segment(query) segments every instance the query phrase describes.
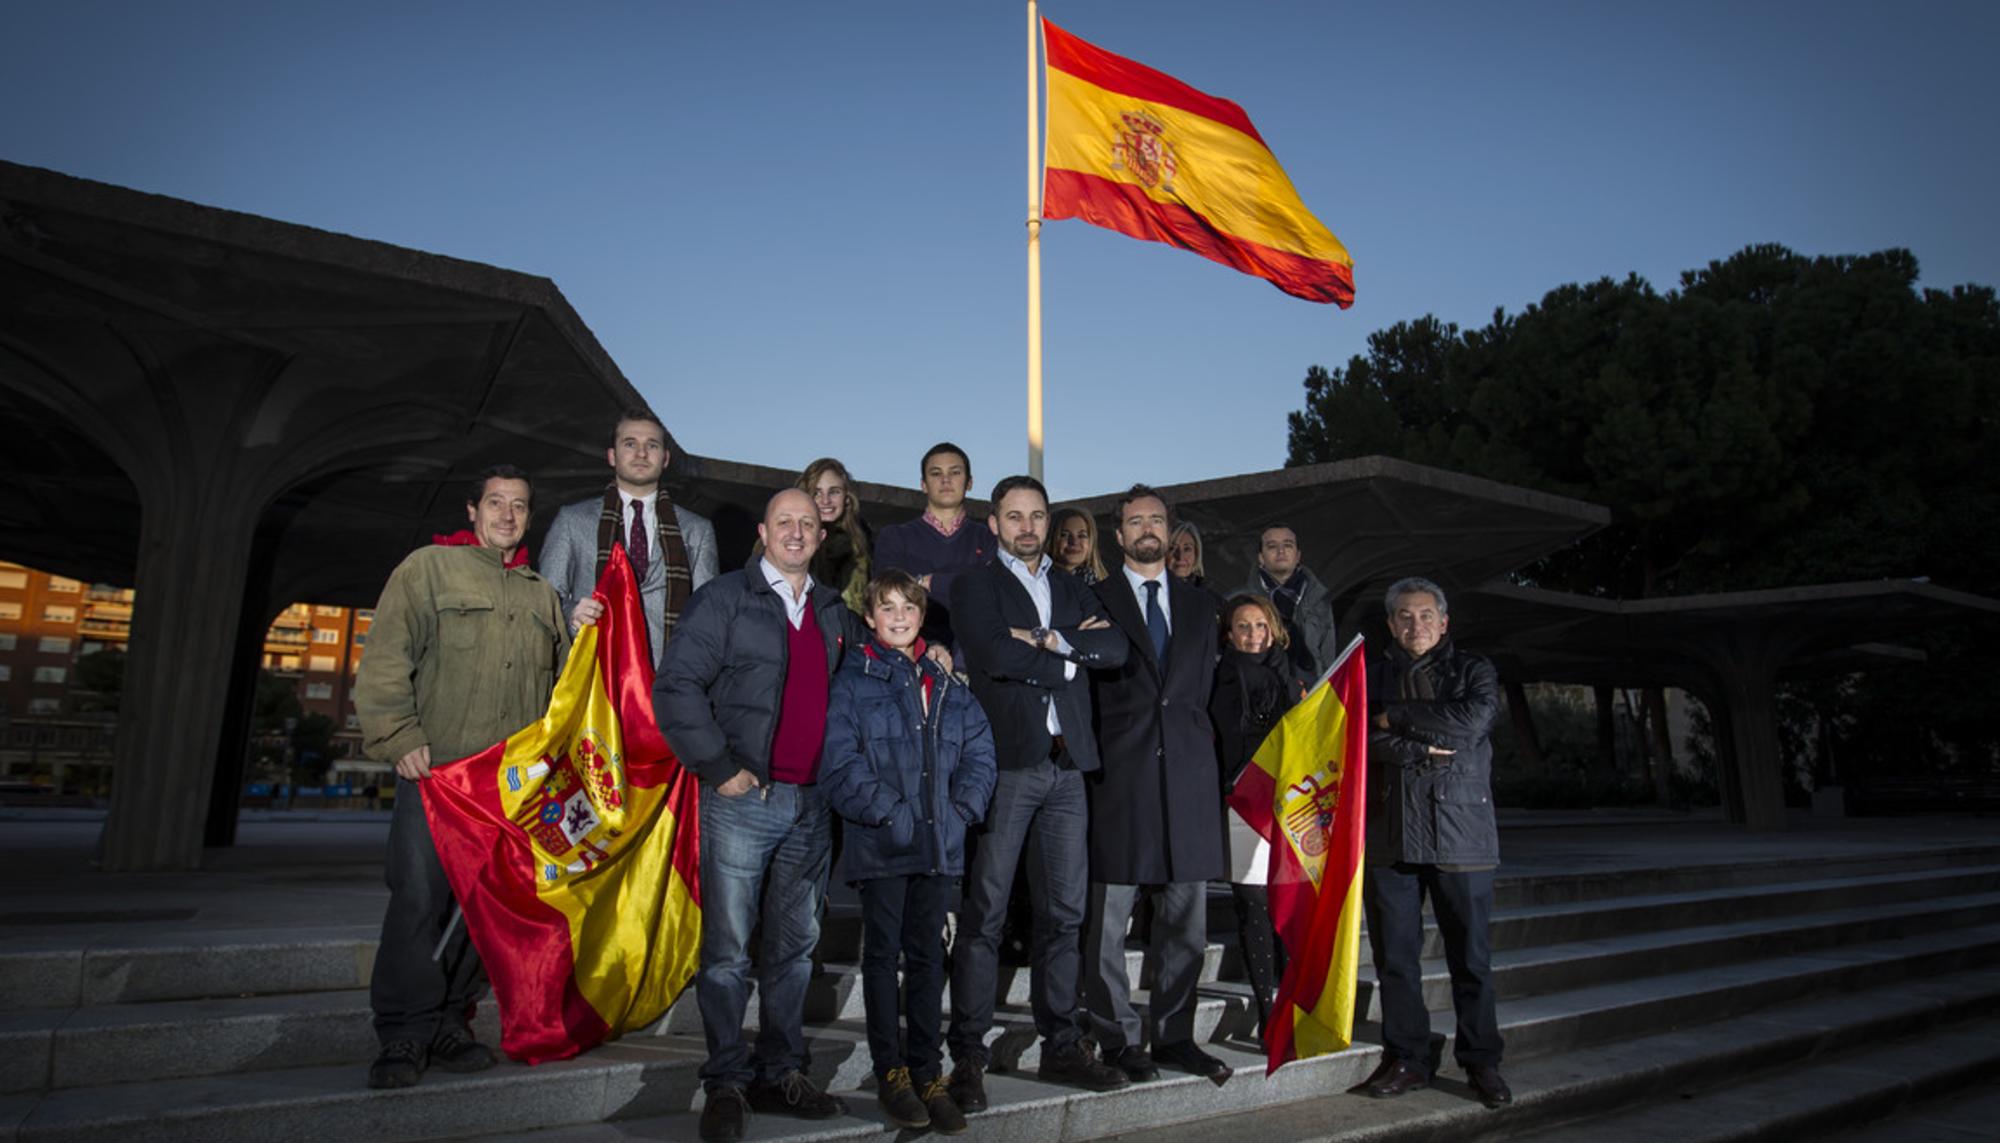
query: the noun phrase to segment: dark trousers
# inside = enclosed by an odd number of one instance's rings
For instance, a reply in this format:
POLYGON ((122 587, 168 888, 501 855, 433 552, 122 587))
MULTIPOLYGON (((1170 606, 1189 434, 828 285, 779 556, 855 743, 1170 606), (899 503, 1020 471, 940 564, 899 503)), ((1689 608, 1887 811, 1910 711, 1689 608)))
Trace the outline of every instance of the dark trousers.
POLYGON ((1082 933, 1086 899, 1088 811, 1083 776, 1047 760, 1031 768, 1000 770, 984 826, 977 832, 952 959, 952 1021, 948 1040, 954 1061, 986 1064, 991 1057, 984 1039, 992 1027, 998 977, 998 951, 1016 866, 1025 847, 1034 926, 1031 954, 1031 1004, 1045 1050, 1074 1043, 1082 1036, 1077 1007, 1082 933))
POLYGON ((1454 1054, 1461 1066, 1499 1065, 1503 1046, 1497 1020, 1495 990, 1491 978, 1489 929, 1493 898, 1494 871, 1445 872, 1432 865, 1399 863, 1391 865, 1368 864, 1364 872, 1364 904, 1381 1003, 1384 1053, 1428 1071, 1430 1020, 1422 989, 1423 900, 1428 895, 1438 924, 1451 977, 1456 1027, 1454 1054))
POLYGON ((859 882, 863 926, 862 977, 868 1043, 877 1080, 897 1067, 906 1067, 919 1085, 939 1075, 942 1053, 942 995, 945 979, 945 960, 941 937, 954 878, 942 874, 867 879, 859 882), (898 967, 899 952, 903 971, 899 985, 898 967))
POLYGON ((1145 886, 1092 882, 1085 943, 1093 969, 1084 988, 1089 1021, 1107 1058, 1124 1048, 1141 1046, 1145 1032, 1131 1002, 1125 943, 1133 912, 1142 895, 1154 902, 1147 946, 1156 966, 1149 1007, 1150 1041, 1155 1047, 1192 1041, 1197 989, 1206 943, 1206 882, 1179 882, 1145 886))
POLYGON ((700 1073, 706 1088, 774 1081, 788 1071, 809 1069, 802 1012, 811 973, 810 954, 819 936, 819 909, 829 875, 831 814, 816 787, 775 782, 736 797, 725 797, 704 783, 700 792, 702 925, 700 963, 695 985, 709 1056, 700 1073), (761 945, 756 974, 760 1022, 754 1052, 745 1044, 743 1024, 750 992, 749 938, 761 923, 761 945))
POLYGON ((1287 963, 1284 946, 1278 938, 1269 911, 1267 886, 1231 883, 1237 925, 1239 947, 1256 1006, 1259 1035, 1268 1024, 1273 1003, 1287 963))
POLYGON ((398 778, 385 875, 390 892, 370 985, 375 1030, 382 1045, 405 1039, 428 1047, 445 1029, 465 1029, 486 986, 486 975, 461 920, 439 959, 431 958, 452 917, 454 898, 431 837, 422 802, 422 783, 398 778))

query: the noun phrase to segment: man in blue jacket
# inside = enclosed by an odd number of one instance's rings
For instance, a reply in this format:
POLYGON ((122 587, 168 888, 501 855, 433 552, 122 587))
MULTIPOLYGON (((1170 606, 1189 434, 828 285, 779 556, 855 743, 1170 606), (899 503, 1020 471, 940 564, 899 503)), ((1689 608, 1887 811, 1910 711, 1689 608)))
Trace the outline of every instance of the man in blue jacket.
POLYGON ((1512 1095, 1498 1068, 1502 1050, 1491 971, 1489 928, 1499 847, 1491 794, 1491 732, 1499 707, 1496 671, 1485 658, 1456 649, 1448 637, 1448 601, 1442 588, 1427 579, 1407 578, 1392 584, 1383 600, 1394 645, 1369 670, 1370 733, 1364 905, 1381 999, 1383 1063, 1361 1088, 1375 1098, 1391 1098, 1428 1085, 1436 1064, 1422 988, 1423 899, 1431 899, 1450 972, 1457 1024, 1454 1053, 1476 1095, 1490 1108, 1511 1102, 1512 1095))
POLYGON ((742 1137, 750 1108, 821 1120, 845 1113, 844 1101, 818 1090, 808 1078, 802 1013, 819 927, 817 911, 829 874, 832 825, 818 782, 831 681, 845 656, 865 642, 865 633, 835 587, 815 583, 807 570, 822 534, 817 509, 805 492, 789 488, 770 498, 759 532, 765 553, 746 568, 720 575, 695 593, 668 646, 655 683, 654 703, 663 733, 681 762, 700 776, 702 939, 696 990, 710 1056, 700 1072, 707 1095, 699 1130, 707 1143, 729 1143, 742 1137), (744 1042, 743 1023, 749 992, 748 938, 761 915, 763 926, 758 972, 760 1027, 754 1054, 744 1042))

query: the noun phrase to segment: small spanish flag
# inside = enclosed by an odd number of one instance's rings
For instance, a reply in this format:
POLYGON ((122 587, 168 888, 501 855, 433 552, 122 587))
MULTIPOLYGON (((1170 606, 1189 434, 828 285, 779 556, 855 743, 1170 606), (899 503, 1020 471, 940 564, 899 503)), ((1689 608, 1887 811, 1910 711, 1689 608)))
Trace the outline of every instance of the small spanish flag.
POLYGON ((696 776, 679 765, 658 730, 652 712, 653 669, 640 599, 623 546, 616 546, 594 594, 607 607, 599 623, 581 628, 542 719, 478 754, 438 768, 424 781, 424 805, 436 847, 500 1006, 503 1051, 529 1064, 565 1058, 659 1019, 696 972, 701 932, 696 776))
POLYGON ((1268 886, 1270 915, 1289 957, 1266 1031, 1267 1075, 1288 1061, 1342 1050, 1351 1044, 1359 960, 1366 793, 1367 704, 1363 641, 1358 637, 1349 643, 1326 678, 1280 719, 1237 780, 1227 804, 1271 844, 1268 886))
POLYGON ((1343 244, 1305 208, 1296 190, 1240 105, 1203 93, 1170 76, 1087 43, 1043 19, 1048 95, 1043 218, 1076 218, 1135 237, 1176 246, 1265 279, 1292 296, 1348 308, 1354 300, 1352 260, 1343 244))

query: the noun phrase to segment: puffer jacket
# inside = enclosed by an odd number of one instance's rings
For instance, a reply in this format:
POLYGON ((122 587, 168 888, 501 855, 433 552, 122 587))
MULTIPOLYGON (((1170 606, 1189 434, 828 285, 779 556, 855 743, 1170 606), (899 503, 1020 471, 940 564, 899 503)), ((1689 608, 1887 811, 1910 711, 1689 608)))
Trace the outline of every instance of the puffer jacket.
MULTIPOLYGON (((722 574, 696 591, 669 641, 655 680, 654 708, 661 731, 682 764, 695 771, 705 784, 722 785, 743 768, 751 771, 760 783, 769 783, 771 750, 787 672, 789 624, 784 600, 774 592, 754 557, 749 567, 722 574)), ((865 630, 835 589, 814 580, 809 601, 824 645, 830 684, 844 656, 865 641, 865 630)))
POLYGON ((985 714, 966 686, 923 657, 919 643, 918 662, 871 641, 862 654, 851 655, 832 684, 819 788, 833 811, 851 823, 844 836, 842 860, 845 880, 854 882, 884 877, 931 874, 962 875, 965 870, 965 839, 968 828, 984 819, 995 784, 994 742, 985 714), (931 681, 931 700, 926 711, 920 691, 925 677, 931 681))
POLYGON ((1491 788, 1491 731, 1500 708, 1496 669, 1483 656, 1457 650, 1447 637, 1419 660, 1394 645, 1370 667, 1368 686, 1370 716, 1367 860, 1380 864, 1399 862, 1477 867, 1497 865, 1500 855, 1491 788), (1423 672, 1435 697, 1427 700, 1398 698, 1411 671, 1423 672), (1429 745, 1454 751, 1451 755, 1430 755, 1429 745), (1376 723, 1375 716, 1386 714, 1390 726, 1385 731, 1376 723))

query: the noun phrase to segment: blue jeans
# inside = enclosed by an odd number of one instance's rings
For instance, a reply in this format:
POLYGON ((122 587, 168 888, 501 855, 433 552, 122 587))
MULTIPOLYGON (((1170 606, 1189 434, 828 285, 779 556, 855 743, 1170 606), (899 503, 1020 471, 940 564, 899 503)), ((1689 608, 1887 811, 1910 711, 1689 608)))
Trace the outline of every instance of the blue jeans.
POLYGON ((707 1089, 772 1081, 790 1071, 809 1068, 803 1030, 803 1007, 811 973, 810 955, 819 937, 818 909, 830 872, 830 813, 816 787, 774 783, 730 799, 706 784, 700 790, 702 937, 696 988, 709 1056, 700 1073, 707 1089), (743 1025, 750 985, 749 939, 761 918, 762 926, 757 980, 760 1022, 754 1053, 744 1044, 743 1025))

